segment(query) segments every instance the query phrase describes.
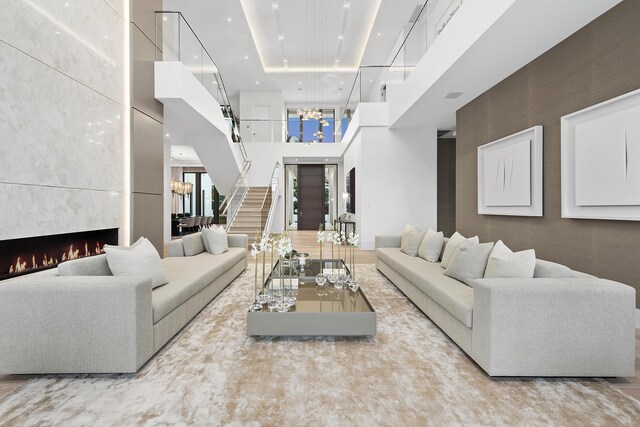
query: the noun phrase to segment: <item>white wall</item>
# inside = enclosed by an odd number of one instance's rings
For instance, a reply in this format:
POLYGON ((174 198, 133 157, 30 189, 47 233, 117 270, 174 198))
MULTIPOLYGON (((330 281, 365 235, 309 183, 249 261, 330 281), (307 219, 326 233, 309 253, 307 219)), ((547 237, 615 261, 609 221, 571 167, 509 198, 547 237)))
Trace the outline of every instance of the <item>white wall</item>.
POLYGON ((124 224, 125 133, 130 131, 124 128, 123 17, 121 2, 98 0, 70 1, 67 8, 54 1, 4 1, 0 21, 0 110, 0 217, 4 219, 0 231, 0 240, 108 228, 120 228, 122 241, 124 224))
MULTIPOLYGON (((240 120, 240 133, 244 142, 282 142, 285 138, 286 127, 284 123, 286 116, 285 104, 283 95, 281 91, 241 91, 239 96, 240 102, 239 118, 240 120), (251 121, 255 118, 252 111, 254 106, 269 106, 269 122, 261 124, 251 121), (268 126, 267 132, 269 141, 263 141, 253 137, 253 125, 260 126, 268 126)), ((265 134, 264 130, 255 130, 258 135, 265 134)))
POLYGON ((362 249, 369 250, 375 249, 375 235, 388 234, 400 234, 404 225, 409 223, 422 229, 437 228, 437 129, 420 129, 390 130, 386 125, 388 121, 388 105, 383 103, 364 103, 359 106, 345 143, 347 147, 343 157, 345 174, 354 166, 356 169, 356 211, 355 216, 362 249))

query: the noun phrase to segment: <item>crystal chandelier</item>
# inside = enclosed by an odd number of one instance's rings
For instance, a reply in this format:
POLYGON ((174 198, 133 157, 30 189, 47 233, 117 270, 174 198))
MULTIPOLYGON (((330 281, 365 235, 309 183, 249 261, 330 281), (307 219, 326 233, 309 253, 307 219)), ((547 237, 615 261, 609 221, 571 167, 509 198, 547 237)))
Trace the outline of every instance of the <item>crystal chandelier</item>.
POLYGON ((322 111, 317 108, 307 108, 305 109, 299 109, 298 112, 299 115, 302 116, 302 120, 322 120, 322 111))

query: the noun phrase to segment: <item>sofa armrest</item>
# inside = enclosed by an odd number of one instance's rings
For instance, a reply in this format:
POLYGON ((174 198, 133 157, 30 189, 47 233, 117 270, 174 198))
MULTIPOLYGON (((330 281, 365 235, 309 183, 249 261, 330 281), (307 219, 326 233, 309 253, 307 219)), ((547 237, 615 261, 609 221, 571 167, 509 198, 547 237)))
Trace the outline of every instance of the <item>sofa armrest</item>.
POLYGON ((400 248, 401 244, 401 235, 376 235, 375 238, 375 248, 400 248))
POLYGON ((481 279, 474 282, 474 295, 472 341, 472 355, 475 361, 492 376, 633 376, 635 352, 635 289, 623 284, 602 279, 579 278, 551 279, 481 279))
POLYGON ((168 243, 168 257, 184 257, 185 255, 182 239, 175 239, 177 240, 173 240, 168 243))
POLYGON ((146 277, 82 276, 54 276, 56 277, 25 278, 0 285, 0 373, 7 374, 61 373, 83 373, 136 372, 153 354, 153 329, 151 291, 151 279, 146 277))
POLYGON ((228 237, 228 243, 229 247, 233 247, 248 248, 248 236, 245 234, 229 234, 228 237))

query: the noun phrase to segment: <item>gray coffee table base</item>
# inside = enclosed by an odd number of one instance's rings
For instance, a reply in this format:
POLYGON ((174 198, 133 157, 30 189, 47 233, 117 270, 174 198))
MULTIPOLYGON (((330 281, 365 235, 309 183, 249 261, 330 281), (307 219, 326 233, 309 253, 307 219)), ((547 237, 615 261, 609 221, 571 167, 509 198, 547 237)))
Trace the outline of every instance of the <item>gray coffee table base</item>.
POLYGON ((249 336, 376 336, 376 312, 338 313, 305 313, 249 312, 247 320, 247 332, 249 336))

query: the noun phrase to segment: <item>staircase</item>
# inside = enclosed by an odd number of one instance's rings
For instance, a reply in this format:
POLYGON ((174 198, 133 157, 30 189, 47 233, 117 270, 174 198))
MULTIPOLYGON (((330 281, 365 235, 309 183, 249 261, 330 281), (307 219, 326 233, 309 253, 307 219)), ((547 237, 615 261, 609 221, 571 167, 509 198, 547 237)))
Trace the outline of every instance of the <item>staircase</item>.
POLYGON ((247 234, 250 242, 258 234, 262 234, 263 227, 266 223, 267 218, 271 205, 271 187, 249 187, 231 224, 228 230, 228 234, 247 234))

